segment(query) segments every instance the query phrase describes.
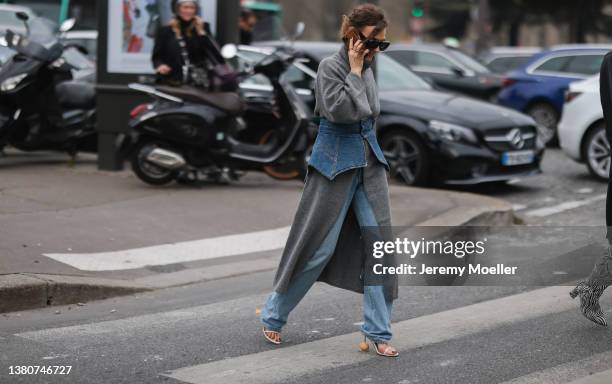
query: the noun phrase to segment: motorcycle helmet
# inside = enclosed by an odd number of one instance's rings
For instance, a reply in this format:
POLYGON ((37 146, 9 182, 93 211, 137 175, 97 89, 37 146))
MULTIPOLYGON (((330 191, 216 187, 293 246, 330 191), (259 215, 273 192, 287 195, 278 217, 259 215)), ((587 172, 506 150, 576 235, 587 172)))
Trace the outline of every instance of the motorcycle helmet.
POLYGON ((173 13, 176 14, 178 6, 185 3, 193 3, 198 9, 199 11, 199 2, 196 0, 172 0, 171 6, 172 10, 173 13))

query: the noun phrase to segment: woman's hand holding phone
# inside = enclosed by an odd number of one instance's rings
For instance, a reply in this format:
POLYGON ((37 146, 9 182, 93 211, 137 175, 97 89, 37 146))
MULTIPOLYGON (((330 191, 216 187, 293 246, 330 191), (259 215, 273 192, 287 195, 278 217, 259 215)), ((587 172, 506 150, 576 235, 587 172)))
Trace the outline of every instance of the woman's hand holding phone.
POLYGON ((361 77, 361 72, 363 67, 364 61, 364 57, 369 53, 370 49, 364 49, 363 45, 363 41, 356 38, 351 38, 349 41, 348 53, 351 72, 361 77))

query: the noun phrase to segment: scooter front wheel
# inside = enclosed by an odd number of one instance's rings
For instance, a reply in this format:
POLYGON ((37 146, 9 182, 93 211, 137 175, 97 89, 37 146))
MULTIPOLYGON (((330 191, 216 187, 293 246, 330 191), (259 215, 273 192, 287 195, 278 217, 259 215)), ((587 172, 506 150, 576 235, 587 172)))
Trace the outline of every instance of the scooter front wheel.
POLYGON ((148 184, 155 185, 164 185, 169 183, 176 179, 178 171, 165 168, 158 165, 154 164, 147 160, 147 156, 155 149, 164 147, 163 143, 153 140, 144 140, 137 143, 131 155, 130 160, 133 172, 135 173, 138 178, 148 184))

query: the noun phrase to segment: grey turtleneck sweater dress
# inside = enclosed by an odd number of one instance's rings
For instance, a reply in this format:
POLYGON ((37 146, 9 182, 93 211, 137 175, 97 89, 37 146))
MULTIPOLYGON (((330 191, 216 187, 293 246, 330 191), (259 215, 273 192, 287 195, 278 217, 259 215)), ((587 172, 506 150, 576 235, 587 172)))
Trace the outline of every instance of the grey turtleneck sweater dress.
POLYGON ((314 111, 315 115, 323 117, 330 121, 338 123, 352 123, 371 116, 377 118, 380 112, 380 107, 378 95, 378 89, 371 66, 365 63, 360 77, 350 71, 350 67, 347 50, 342 46, 340 50, 331 56, 324 59, 320 62, 315 83, 315 94, 316 102, 314 111))
MULTIPOLYGON (((294 273, 301 270, 321 244, 336 220, 359 169, 353 168, 340 173, 331 181, 310 166, 306 182, 274 280, 274 290, 280 293, 285 292, 294 273)), ((337 53, 320 61, 315 84, 315 115, 322 117, 334 123, 353 123, 369 117, 377 117, 380 112, 378 90, 371 66, 364 64, 361 76, 351 73, 347 50, 342 45, 337 53)), ((351 207, 346 215, 334 253, 331 259, 317 280, 341 288, 363 293, 363 272, 367 257, 372 257, 367 250, 356 216, 351 207)), ((386 168, 375 156, 370 146, 366 144, 367 165, 362 168, 364 188, 380 228, 391 229, 391 220, 387 175, 386 168)), ((387 276, 384 282, 386 295, 397 299, 397 277, 387 276)))

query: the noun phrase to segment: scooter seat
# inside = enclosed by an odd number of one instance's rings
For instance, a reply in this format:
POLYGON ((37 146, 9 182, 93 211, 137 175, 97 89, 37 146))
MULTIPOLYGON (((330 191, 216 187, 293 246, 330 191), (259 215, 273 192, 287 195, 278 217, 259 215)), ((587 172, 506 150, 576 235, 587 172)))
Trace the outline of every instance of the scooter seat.
POLYGON ((60 105, 65 108, 84 109, 90 109, 95 108, 95 97, 96 95, 95 84, 77 81, 65 81, 56 85, 56 94, 60 105))
POLYGON ((210 105, 220 109, 232 115, 241 115, 244 110, 244 104, 238 93, 229 92, 205 92, 196 88, 184 86, 179 87, 163 86, 156 86, 155 88, 160 91, 183 99, 184 101, 210 105))

